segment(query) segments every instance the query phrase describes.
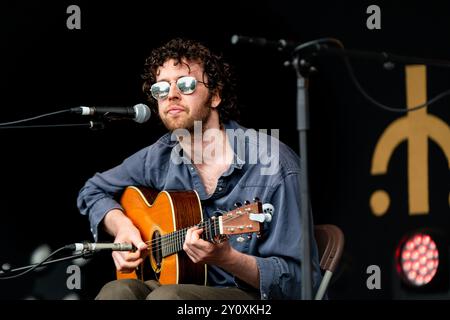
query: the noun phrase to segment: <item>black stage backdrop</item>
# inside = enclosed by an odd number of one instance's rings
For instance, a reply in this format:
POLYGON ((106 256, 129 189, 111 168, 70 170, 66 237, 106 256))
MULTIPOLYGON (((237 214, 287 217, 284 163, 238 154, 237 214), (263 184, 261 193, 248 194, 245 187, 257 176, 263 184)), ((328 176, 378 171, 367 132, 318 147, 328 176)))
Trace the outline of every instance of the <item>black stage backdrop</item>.
MULTIPOLYGON (((0 123, 83 105, 128 106, 145 101, 141 88, 141 74, 144 61, 151 49, 173 37, 186 37, 199 40, 223 54, 236 70, 243 125, 257 129, 280 129, 280 139, 299 152, 296 125, 296 78, 293 69, 282 66, 287 56, 270 49, 233 46, 230 41, 232 34, 291 40, 300 43, 323 37, 338 38, 349 49, 396 53, 401 55, 450 60, 449 5, 432 1, 359 2, 291 1, 286 0, 249 2, 233 0, 213 3, 209 1, 60 1, 54 3, 39 1, 6 1, 1 8, 1 106, 0 123), (67 21, 71 15, 66 9, 71 5, 77 5, 81 13, 81 29, 68 30, 67 21), (373 4, 380 8, 382 29, 369 29, 366 24, 371 15, 366 9, 373 4)), ((423 297, 448 298, 448 288, 424 294, 409 291, 401 285, 394 266, 394 255, 397 244, 407 232, 423 227, 434 228, 448 235, 450 218, 449 206, 450 118, 448 97, 423 110, 422 118, 409 119, 406 139, 394 141, 395 147, 388 157, 387 172, 371 174, 376 146, 388 126, 405 115, 386 111, 373 105, 358 92, 340 58, 329 56, 317 58, 315 64, 318 72, 311 77, 310 90, 311 129, 309 135, 309 155, 312 204, 315 223, 334 223, 344 231, 346 244, 341 263, 333 279, 329 294, 331 299, 393 299, 423 297), (421 154, 428 154, 416 162, 417 154, 407 152, 413 149, 412 133, 423 133, 421 154), (442 121, 437 133, 423 121, 431 114, 442 121), (388 205, 376 214, 371 206, 382 205, 388 205)), ((90 176, 120 163, 128 155, 152 143, 165 131, 153 116, 150 121, 142 125, 120 122, 97 131, 86 128, 0 129, 1 170, 0 219, 1 264, 8 263, 15 267, 25 265, 66 244, 92 239, 86 217, 80 215, 76 206, 77 193, 90 176)), ((104 282, 115 277, 109 254, 99 254, 85 262, 66 262, 45 268, 19 279, 0 282, 0 298, 5 299, 92 299, 104 282), (75 287, 69 285, 74 263, 81 269, 81 283, 75 287)), ((384 70, 381 63, 364 59, 353 59, 352 63, 357 77, 365 89, 379 101, 394 107, 405 107, 407 98, 405 66, 397 63, 391 71, 384 70)), ((430 98, 450 88, 450 69, 430 67, 426 71, 426 94, 430 98)), ((71 115, 49 117, 37 123, 79 123, 87 120, 71 115)))

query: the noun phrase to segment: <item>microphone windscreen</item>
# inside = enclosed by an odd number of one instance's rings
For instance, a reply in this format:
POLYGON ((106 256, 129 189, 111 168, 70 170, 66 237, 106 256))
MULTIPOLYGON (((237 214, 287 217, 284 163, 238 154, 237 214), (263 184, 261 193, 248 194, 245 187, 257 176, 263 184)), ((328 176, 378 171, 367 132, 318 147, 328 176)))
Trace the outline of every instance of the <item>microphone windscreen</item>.
POLYGON ((149 120, 151 116, 151 112, 149 107, 147 105, 143 104, 138 104, 133 107, 135 112, 135 116, 134 121, 138 123, 143 123, 149 120))

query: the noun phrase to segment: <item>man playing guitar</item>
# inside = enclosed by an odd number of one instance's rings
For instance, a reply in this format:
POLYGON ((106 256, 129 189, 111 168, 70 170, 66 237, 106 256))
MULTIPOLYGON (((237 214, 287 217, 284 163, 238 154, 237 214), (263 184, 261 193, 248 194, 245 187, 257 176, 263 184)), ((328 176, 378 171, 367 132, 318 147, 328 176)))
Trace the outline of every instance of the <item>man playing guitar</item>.
MULTIPOLYGON (((88 215, 95 240, 98 240, 99 228, 103 228, 118 242, 132 243, 138 250, 131 252, 113 252, 112 256, 119 275, 132 274, 150 256, 150 263, 156 275, 155 279, 122 278, 106 283, 96 299, 299 299, 301 291, 301 267, 304 262, 300 258, 302 242, 300 205, 298 195, 300 170, 298 157, 289 147, 270 135, 256 134, 236 123, 238 112, 234 90, 234 84, 229 65, 201 44, 191 40, 173 39, 151 53, 146 61, 143 90, 169 132, 153 144, 137 152, 112 169, 96 174, 85 183, 78 196, 78 206, 82 214, 88 215), (184 259, 196 266, 207 266, 204 283, 191 283, 180 263, 184 259), (233 205, 256 197, 276 208, 269 219, 260 219, 264 214, 258 201, 251 207, 247 201, 243 207, 233 205), (195 223, 185 225, 183 231, 178 224, 188 210, 201 214, 195 223), (165 278, 163 270, 173 267, 174 276, 165 278), (242 220, 232 228, 229 223, 237 216, 242 220), (252 233, 261 224, 261 237, 252 233), (163 191, 158 195, 140 187, 163 191), (137 199, 139 204, 134 208, 130 197, 137 199), (125 199, 119 200, 125 189, 129 190, 125 199), (147 207, 154 211, 147 216, 143 213, 147 207), (163 226, 166 220, 174 222, 169 226, 163 226), (192 190, 183 194, 169 192, 192 190), (182 204, 189 197, 189 205, 182 204), (170 260, 171 255, 177 256, 174 260, 170 260)), ((315 240, 311 239, 314 287, 321 281, 315 240)), ((261 93, 270 90, 270 82, 266 79, 254 80, 261 81, 261 93)))

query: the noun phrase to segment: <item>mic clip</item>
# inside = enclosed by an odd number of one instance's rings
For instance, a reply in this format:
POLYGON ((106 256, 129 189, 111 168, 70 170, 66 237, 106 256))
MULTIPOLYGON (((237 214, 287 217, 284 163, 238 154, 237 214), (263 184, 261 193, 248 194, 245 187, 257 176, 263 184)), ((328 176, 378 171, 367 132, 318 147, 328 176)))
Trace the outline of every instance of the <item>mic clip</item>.
POLYGON ((92 131, 101 130, 105 128, 105 123, 101 121, 89 121, 89 129, 94 130, 92 131))

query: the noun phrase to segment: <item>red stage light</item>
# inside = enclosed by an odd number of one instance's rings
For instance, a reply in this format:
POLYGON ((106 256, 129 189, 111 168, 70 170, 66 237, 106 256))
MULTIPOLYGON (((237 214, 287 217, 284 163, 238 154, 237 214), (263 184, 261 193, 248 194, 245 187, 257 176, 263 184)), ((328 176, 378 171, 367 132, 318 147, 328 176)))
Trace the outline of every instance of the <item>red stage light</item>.
POLYGON ((439 266, 439 253, 435 242, 428 233, 415 233, 409 237, 402 243, 398 249, 397 260, 397 270, 401 273, 403 280, 411 285, 419 287, 428 284, 433 278, 435 276, 439 266))

